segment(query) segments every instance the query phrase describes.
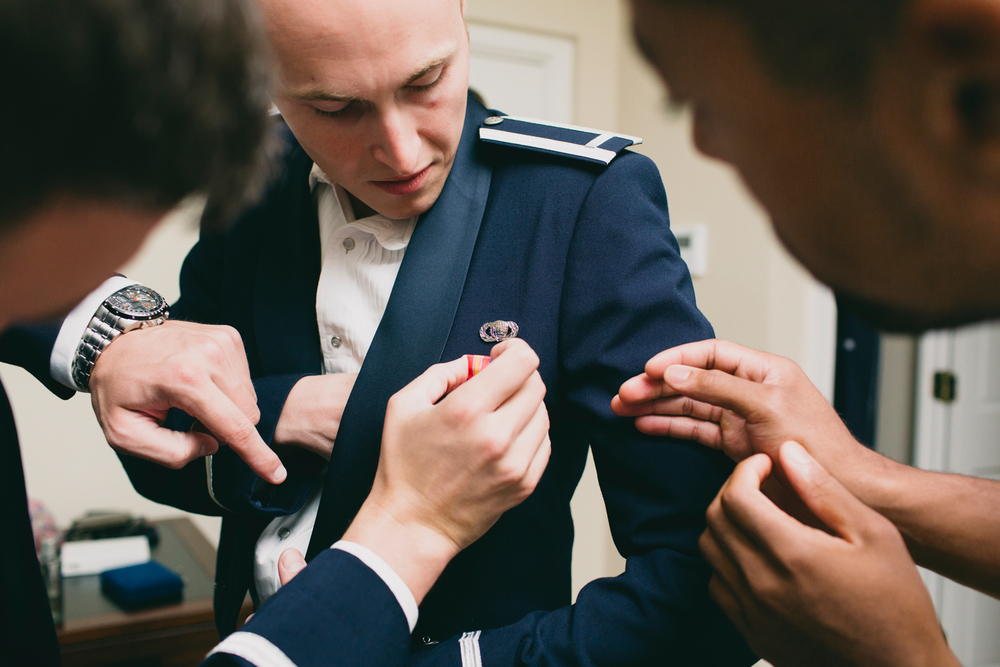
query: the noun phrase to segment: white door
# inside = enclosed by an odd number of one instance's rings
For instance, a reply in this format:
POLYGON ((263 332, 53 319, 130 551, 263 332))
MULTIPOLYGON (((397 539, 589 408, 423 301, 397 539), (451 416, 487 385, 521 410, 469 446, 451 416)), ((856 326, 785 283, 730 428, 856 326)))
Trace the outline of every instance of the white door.
POLYGON ((470 22, 470 87, 484 98, 488 107, 512 114, 569 124, 573 123, 575 55, 574 43, 570 39, 470 22))
MULTIPOLYGON (((921 339, 918 378, 916 447, 914 461, 918 467, 1000 480, 1000 323, 989 323, 956 330, 929 334, 921 339), (935 374, 950 372, 955 378, 954 399, 949 402, 935 397, 935 374)), ((925 571, 925 577, 952 648, 965 667, 1000 667, 1000 602, 934 574, 925 571)))

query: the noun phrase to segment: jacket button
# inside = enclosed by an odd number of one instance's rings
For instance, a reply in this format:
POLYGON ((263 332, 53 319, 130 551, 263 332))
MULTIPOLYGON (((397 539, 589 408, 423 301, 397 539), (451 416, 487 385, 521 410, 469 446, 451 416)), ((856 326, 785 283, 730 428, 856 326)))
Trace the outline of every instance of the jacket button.
POLYGON ((438 641, 433 640, 428 636, 423 636, 421 640, 423 644, 428 646, 431 645, 435 645, 439 643, 438 641))
POLYGON ((341 346, 342 342, 341 338, 338 336, 333 336, 331 339, 331 344, 334 348, 338 348, 341 346))
POLYGON ((277 534, 279 541, 282 541, 288 537, 290 533, 290 531, 287 527, 283 527, 279 529, 277 534))
POLYGON ((487 118, 483 121, 485 125, 492 126, 497 125, 503 122, 503 117, 497 116, 492 116, 487 118))

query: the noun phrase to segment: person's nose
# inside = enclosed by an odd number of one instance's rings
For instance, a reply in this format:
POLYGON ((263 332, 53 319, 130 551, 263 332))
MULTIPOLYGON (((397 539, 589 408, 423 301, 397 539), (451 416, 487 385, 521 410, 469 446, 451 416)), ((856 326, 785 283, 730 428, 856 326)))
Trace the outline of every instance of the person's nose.
POLYGON ((396 175, 405 176, 411 175, 419 169, 419 157, 421 141, 415 122, 400 108, 394 107, 385 111, 379 118, 379 138, 373 149, 375 159, 391 168, 396 175))
POLYGON ((712 112, 700 107, 695 107, 693 117, 693 124, 692 128, 694 142, 698 150, 706 156, 730 162, 728 146, 721 128, 712 112))

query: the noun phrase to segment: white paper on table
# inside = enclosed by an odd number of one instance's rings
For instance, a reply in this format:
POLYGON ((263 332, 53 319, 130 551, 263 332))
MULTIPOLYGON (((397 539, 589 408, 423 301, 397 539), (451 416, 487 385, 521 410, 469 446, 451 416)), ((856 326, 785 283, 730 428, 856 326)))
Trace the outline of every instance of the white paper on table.
POLYGON ((110 569, 148 562, 151 558, 148 538, 144 536, 127 537, 67 542, 63 544, 61 552, 61 572, 64 577, 80 576, 97 574, 110 569))

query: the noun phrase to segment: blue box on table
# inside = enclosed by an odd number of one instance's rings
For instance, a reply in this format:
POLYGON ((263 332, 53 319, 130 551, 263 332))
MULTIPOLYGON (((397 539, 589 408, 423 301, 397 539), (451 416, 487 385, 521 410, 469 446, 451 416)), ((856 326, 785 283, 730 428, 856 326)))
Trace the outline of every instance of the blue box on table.
POLYGON ((181 601, 184 587, 182 577, 154 560, 145 563, 104 571, 100 576, 102 592, 120 606, 131 609, 181 601))

